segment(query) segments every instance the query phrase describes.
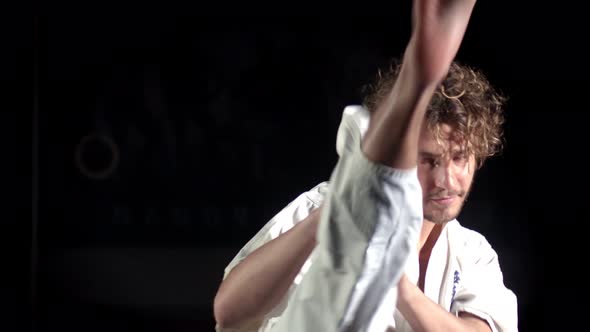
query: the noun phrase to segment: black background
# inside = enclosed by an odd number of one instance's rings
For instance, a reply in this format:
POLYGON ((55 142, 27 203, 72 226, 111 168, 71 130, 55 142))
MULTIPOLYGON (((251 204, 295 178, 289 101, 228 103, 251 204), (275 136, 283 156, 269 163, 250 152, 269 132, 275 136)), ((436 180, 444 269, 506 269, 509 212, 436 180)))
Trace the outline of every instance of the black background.
MULTIPOLYGON (((362 86, 372 80, 377 69, 402 53, 410 33, 410 3, 340 5, 323 9, 283 4, 266 7, 223 3, 180 5, 171 3, 137 4, 86 3, 82 4, 40 4, 34 22, 33 193, 30 279, 33 328, 39 331, 213 331, 212 301, 225 267, 243 244, 272 216, 303 191, 328 178, 336 161, 335 136, 343 106, 360 103, 362 86), (113 161, 116 169, 103 178, 93 178, 82 171, 102 171, 113 161), (109 149, 100 138, 105 137, 116 146, 109 149)), ((555 324, 575 324, 565 315, 545 316, 546 310, 559 310, 577 294, 564 291, 568 284, 584 289, 584 280, 569 260, 584 248, 575 241, 576 229, 588 221, 586 166, 582 163, 588 141, 585 120, 585 86, 580 19, 569 9, 527 7, 504 1, 478 2, 457 60, 481 69, 501 92, 508 97, 505 151, 478 172, 471 197, 458 220, 484 234, 498 252, 506 283, 518 296, 520 331, 530 331, 555 324)))

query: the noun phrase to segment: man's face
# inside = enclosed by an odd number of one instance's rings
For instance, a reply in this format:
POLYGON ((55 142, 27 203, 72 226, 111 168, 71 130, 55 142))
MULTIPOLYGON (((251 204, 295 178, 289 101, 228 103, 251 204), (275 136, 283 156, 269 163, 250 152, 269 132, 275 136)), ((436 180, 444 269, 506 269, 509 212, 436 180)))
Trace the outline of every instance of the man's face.
POLYGON ((452 139, 453 129, 448 125, 440 124, 441 138, 439 142, 432 132, 424 125, 419 138, 418 176, 423 192, 423 207, 424 219, 439 224, 449 221, 457 217, 469 192, 473 180, 475 169, 475 156, 465 154, 462 143, 452 139))

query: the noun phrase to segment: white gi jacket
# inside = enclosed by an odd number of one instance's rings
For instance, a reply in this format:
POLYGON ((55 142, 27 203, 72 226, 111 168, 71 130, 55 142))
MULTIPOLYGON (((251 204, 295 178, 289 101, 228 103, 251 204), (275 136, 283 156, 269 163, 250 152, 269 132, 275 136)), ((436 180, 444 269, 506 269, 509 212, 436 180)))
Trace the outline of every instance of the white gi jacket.
MULTIPOLYGON (((408 220, 397 225, 401 230, 390 237, 396 246, 386 264, 382 262, 388 251, 385 247, 382 234, 391 234, 391 230, 379 223, 365 224, 367 228, 375 230, 365 240, 355 244, 346 233, 339 233, 340 228, 333 234, 335 227, 325 220, 321 220, 318 235, 318 246, 304 264, 289 290, 280 303, 266 315, 260 325, 236 331, 256 331, 265 332, 305 330, 312 331, 368 331, 383 332, 389 327, 394 327, 397 332, 411 331, 409 324, 395 308, 397 297, 397 283, 403 271, 416 283, 418 276, 418 257, 415 248, 421 222, 416 222, 416 218, 422 218, 422 198, 415 170, 405 171, 391 169, 381 165, 367 165, 368 160, 360 161, 362 168, 378 174, 385 173, 390 184, 379 189, 383 191, 402 192, 406 195, 394 196, 394 205, 403 206, 411 212, 403 217, 408 220), (322 241, 338 241, 338 245, 355 247, 356 254, 355 269, 326 272, 326 261, 328 269, 335 269, 334 261, 344 259, 331 251, 320 248, 322 241), (320 278, 327 273, 334 273, 340 278, 346 278, 350 281, 338 285, 340 290, 334 289, 332 294, 321 293, 328 285, 313 279, 320 278), (295 294, 306 275, 319 257, 324 267, 319 274, 305 279, 304 287, 295 294), (380 265, 387 265, 390 281, 383 283, 383 269, 380 265), (312 299, 318 303, 306 302, 305 298, 319 291, 321 298, 312 299), (290 308, 297 313, 288 312, 290 318, 284 319, 288 303, 290 308), (341 298, 334 299, 341 290, 350 291, 341 298)), ((425 279, 425 295, 448 311, 457 314, 462 310, 485 319, 494 331, 517 331, 517 304, 515 295, 504 286, 497 255, 483 236, 460 225, 458 221, 453 220, 445 226, 432 251, 425 279)), ((245 257, 264 244, 292 228, 329 197, 328 182, 323 182, 298 197, 275 216, 244 246, 226 268, 224 277, 245 257)), ((369 116, 366 110, 357 106, 350 106, 345 109, 337 138, 337 151, 341 157, 359 152, 360 139, 368 126, 369 116)), ((346 175, 338 177, 338 166, 329 183, 351 181, 346 175)), ((335 213, 341 215, 342 206, 338 206, 322 214, 322 218, 328 218, 335 213)), ((340 254, 351 255, 354 251, 343 248, 340 254)), ((375 201, 373 197, 363 204, 363 209, 375 201)), ((374 218, 387 218, 384 214, 377 213, 374 218)), ((361 170, 357 167, 354 171, 354 177, 361 170)), ((217 331, 235 331, 223 329, 217 327, 217 331)), ((376 176, 382 182, 382 177, 376 176)))

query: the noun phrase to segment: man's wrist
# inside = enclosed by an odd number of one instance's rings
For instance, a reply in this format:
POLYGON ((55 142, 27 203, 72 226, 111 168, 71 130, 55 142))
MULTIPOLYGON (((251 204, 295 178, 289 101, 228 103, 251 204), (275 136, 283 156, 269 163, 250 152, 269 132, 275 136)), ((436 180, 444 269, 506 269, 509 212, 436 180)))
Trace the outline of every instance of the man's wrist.
POLYGON ((409 278, 404 274, 400 280, 398 287, 398 295, 400 304, 408 303, 414 298, 422 291, 418 288, 415 284, 411 282, 409 278))

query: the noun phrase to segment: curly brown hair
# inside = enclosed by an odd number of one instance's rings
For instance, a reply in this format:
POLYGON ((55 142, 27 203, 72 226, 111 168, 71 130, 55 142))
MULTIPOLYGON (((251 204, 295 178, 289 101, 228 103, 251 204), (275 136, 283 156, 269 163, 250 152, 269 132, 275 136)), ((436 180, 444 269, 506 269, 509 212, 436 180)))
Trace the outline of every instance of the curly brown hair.
MULTIPOLYGON (((440 124, 448 124, 454 129, 453 138, 465 143, 466 152, 475 156, 478 166, 481 167, 486 159, 501 151, 504 143, 502 126, 504 122, 503 107, 507 99, 494 89, 488 80, 481 72, 453 61, 447 75, 435 92, 431 100, 426 113, 425 123, 437 138, 441 139, 440 124)), ((401 64, 394 61, 386 72, 379 71, 375 83, 365 86, 363 90, 365 94, 363 104, 371 113, 391 90, 400 72, 401 64)))

